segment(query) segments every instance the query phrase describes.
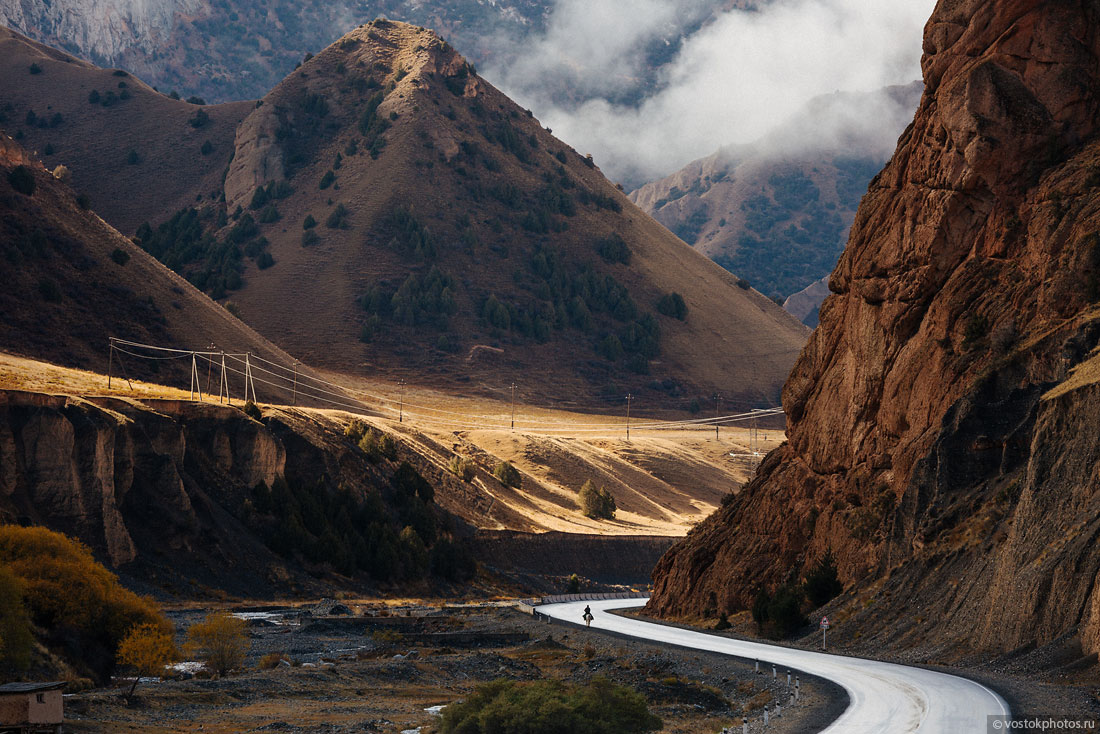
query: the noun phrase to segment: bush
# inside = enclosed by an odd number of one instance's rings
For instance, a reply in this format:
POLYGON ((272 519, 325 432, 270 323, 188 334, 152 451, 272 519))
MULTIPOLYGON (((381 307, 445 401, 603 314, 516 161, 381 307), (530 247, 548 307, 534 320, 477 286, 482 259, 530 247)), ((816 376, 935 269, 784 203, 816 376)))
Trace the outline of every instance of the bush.
POLYGON ((567 586, 567 593, 577 593, 580 591, 581 585, 579 576, 575 573, 574 573, 569 576, 567 586))
POLYGON ((753 605, 752 614, 759 631, 776 639, 788 638, 809 622, 802 611, 802 605, 805 597, 802 587, 794 584, 786 584, 775 591, 775 595, 769 595, 765 589, 760 590, 753 605))
POLYGON ((18 165, 9 172, 7 177, 9 183, 17 192, 30 197, 35 192, 36 184, 33 173, 30 168, 24 165, 18 165))
POLYGON ((217 611, 207 615, 203 621, 192 625, 187 632, 189 649, 201 659, 211 671, 220 676, 224 676, 231 671, 242 667, 249 645, 247 623, 223 611, 217 611))
POLYGON ((327 218, 325 224, 329 229, 349 229, 350 225, 348 221, 349 212, 345 205, 340 202, 327 218))
POLYGON ((119 265, 124 266, 128 263, 131 257, 128 252, 127 252, 121 248, 115 248, 112 253, 111 256, 112 261, 119 265))
POLYGON ((673 292, 665 295, 658 299, 656 306, 658 312, 664 315, 675 318, 682 321, 686 318, 687 308, 685 301, 679 293, 673 292))
POLYGON ((130 165, 138 165, 141 161, 141 157, 139 153, 134 149, 130 149, 127 154, 126 162, 130 165))
POLYGON ((262 210, 259 215, 258 220, 260 223, 267 224, 276 222, 280 219, 280 215, 274 203, 268 203, 262 210))
POLYGON ((261 657, 257 663, 257 667, 262 670, 269 670, 277 668, 283 661, 290 662, 289 658, 283 653, 268 653, 261 657))
POLYGON ((815 608, 820 607, 837 596, 843 590, 843 586, 839 579, 835 559, 830 549, 806 576, 803 586, 806 596, 815 608))
POLYGON ((76 203, 79 208, 83 210, 88 210, 91 205, 90 197, 86 193, 82 193, 77 195, 76 199, 76 203))
POLYGON ((369 429, 366 423, 359 419, 354 417, 344 429, 344 436, 357 443, 366 435, 369 429))
POLYGON ((101 100, 101 96, 99 90, 92 90, 88 96, 88 102, 92 104, 99 104, 101 100))
POLYGON ((629 263, 631 255, 631 251, 623 239, 616 232, 609 236, 598 241, 596 245, 597 252, 604 261, 610 264, 618 263, 625 264, 629 263))
POLYGON ((205 156, 210 154, 214 151, 214 147, 210 140, 206 139, 203 143, 200 148, 200 153, 205 156))
POLYGON ((120 643, 117 658, 119 663, 134 668, 136 673, 135 678, 127 695, 131 697, 141 677, 162 677, 166 666, 180 657, 172 634, 151 623, 144 623, 133 627, 120 643))
POLYGON ((36 63, 32 63, 29 67, 29 73, 32 75, 36 75, 41 73, 42 71, 41 67, 36 63))
POLYGON ((466 482, 470 482, 476 474, 476 465, 472 460, 455 455, 451 460, 449 466, 451 473, 466 482))
POLYGON ((149 623, 168 634, 173 627, 150 599, 138 596, 121 586, 116 576, 94 560, 90 550, 84 545, 61 534, 44 528, 0 525, 0 564, 5 565, 16 578, 22 589, 24 605, 33 623, 44 632, 70 662, 85 666, 104 681, 114 668, 119 642, 137 625, 149 623))
POLYGON ((265 251, 260 254, 256 259, 257 267, 261 270, 267 269, 273 266, 276 262, 271 254, 265 251))
POLYGON ((320 180, 319 185, 319 189, 323 190, 328 188, 334 183, 335 179, 335 175, 333 171, 329 170, 324 174, 320 180))
POLYGON ((509 487, 520 488, 522 484, 522 476, 518 470, 506 460, 497 464, 494 470, 493 475, 504 485, 509 487))
POLYGON ((312 229, 316 227, 317 223, 316 219, 310 214, 308 214, 303 221, 303 230, 308 230, 312 229))
POLYGON ((431 550, 429 562, 431 573, 435 576, 454 582, 469 580, 476 575, 477 565, 475 559, 466 547, 447 539, 440 539, 431 550))
POLYGON ((586 684, 577 685, 551 680, 524 682, 501 680, 479 686, 474 694, 464 701, 444 708, 439 730, 441 734, 557 734, 564 731, 573 734, 640 734, 660 729, 663 725, 659 718, 649 713, 644 697, 631 689, 614 684, 602 677, 596 677, 586 684))
POLYGON ((583 514, 590 519, 613 519, 617 508, 615 501, 609 491, 602 487, 597 488, 591 480, 586 480, 578 494, 578 500, 583 514))
POLYGON ((6 566, 0 564, 0 669, 19 676, 29 667, 34 643, 29 616, 24 604, 22 588, 14 573, 6 566))
POLYGON ((310 247, 319 243, 321 239, 317 232, 311 229, 310 229, 303 232, 301 242, 302 247, 310 247))
POLYGON ((203 109, 199 109, 194 116, 189 119, 188 122, 192 128, 199 129, 205 127, 209 122, 209 116, 203 109))
POLYGON ((252 400, 247 400, 243 406, 242 410, 246 415, 255 420, 258 421, 262 420, 262 413, 261 411, 252 400))

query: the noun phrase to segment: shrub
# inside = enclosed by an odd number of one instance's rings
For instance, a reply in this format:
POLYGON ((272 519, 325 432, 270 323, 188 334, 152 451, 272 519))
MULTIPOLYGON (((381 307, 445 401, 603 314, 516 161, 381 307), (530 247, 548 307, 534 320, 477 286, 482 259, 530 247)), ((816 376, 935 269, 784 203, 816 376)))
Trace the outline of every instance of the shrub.
POLYGON ((728 629, 732 626, 729 621, 728 616, 726 612, 722 612, 719 616, 719 620, 715 623, 714 629, 719 631, 728 629))
POLYGON ((85 193, 79 193, 76 198, 76 203, 79 208, 83 210, 88 210, 91 205, 90 197, 85 193))
POLYGON ((476 466, 472 460, 455 455, 451 460, 449 466, 451 473, 466 482, 470 482, 476 474, 476 466))
POLYGON ((334 229, 349 229, 350 225, 348 221, 349 210, 340 202, 327 218, 325 224, 327 228, 334 229))
POLYGON ((803 586, 806 596, 815 608, 820 607, 841 593, 843 586, 839 580, 836 561, 830 549, 806 576, 803 586))
POLYGON ((249 644, 247 624, 242 620, 222 611, 216 611, 207 615, 204 620, 191 626, 187 632, 189 649, 201 659, 211 671, 220 676, 224 676, 231 671, 242 667, 249 644))
POLYGON ((319 243, 321 238, 314 230, 310 229, 303 232, 301 240, 301 245, 304 247, 310 247, 319 243))
POLYGON ((214 147, 211 141, 207 139, 203 143, 200 148, 200 153, 205 156, 210 154, 214 151, 214 147))
POLYGON ((88 96, 88 102, 92 104, 99 104, 101 100, 101 96, 99 90, 92 90, 88 96))
POLYGON ((612 233, 611 235, 598 241, 596 245, 597 252, 604 261, 610 264, 618 263, 625 264, 629 263, 631 255, 631 251, 621 236, 616 233, 612 233))
POLYGON ((563 731, 578 734, 640 734, 660 729, 663 725, 659 718, 649 713, 644 697, 631 689, 614 684, 602 677, 596 677, 586 684, 572 684, 551 680, 524 682, 501 680, 482 685, 466 701, 445 707, 439 730, 441 734, 556 734, 563 731))
POLYGON ((263 655, 257 663, 257 667, 262 670, 269 670, 277 668, 283 661, 290 662, 289 658, 283 653, 274 652, 263 655))
POLYGON ((33 174, 30 168, 24 165, 18 165, 9 172, 7 177, 9 183, 17 192, 30 197, 35 192, 36 184, 33 174))
POLYGON ((121 586, 116 576, 97 563, 86 546, 61 534, 44 528, 0 525, 0 565, 5 565, 16 578, 22 588, 23 602, 32 622, 54 642, 69 661, 86 666, 103 680, 112 672, 119 643, 135 625, 150 623, 168 634, 173 627, 150 599, 138 596, 121 586))
POLYGON ((14 573, 6 566, 0 564, 0 668, 18 676, 29 667, 34 643, 29 616, 24 604, 22 588, 14 573))
POLYGON ((332 170, 328 170, 321 178, 319 184, 319 189, 323 190, 328 188, 335 182, 335 174, 332 170))
POLYGON ((199 109, 194 116, 189 119, 188 122, 192 128, 199 129, 205 127, 209 122, 209 116, 203 109, 199 109))
POLYGON ((685 301, 679 293, 673 292, 662 296, 657 302, 656 307, 658 312, 664 315, 675 318, 682 321, 686 318, 687 308, 685 301))
POLYGON ((579 576, 575 573, 570 575, 567 584, 567 593, 579 593, 581 586, 579 576))
POLYGON ((520 488, 522 484, 522 476, 518 470, 508 461, 502 461, 496 465, 493 474, 502 484, 509 487, 520 488))
POLYGON ((29 67, 29 74, 34 75, 40 74, 42 70, 40 66, 36 63, 32 63, 29 67))
POLYGON ((344 429, 344 436, 357 443, 364 437, 369 430, 367 424, 360 419, 354 417, 344 429))
POLYGON ((267 269, 273 266, 276 262, 271 254, 265 251, 260 254, 256 259, 256 262, 258 269, 263 270, 267 269))
POLYGON ((43 155, 50 156, 54 154, 55 152, 54 146, 50 143, 46 143, 43 149, 43 155))
POLYGON ((247 400, 242 409, 245 414, 254 420, 258 421, 262 420, 262 413, 261 411, 252 400, 247 400))
POLYGON ((153 623, 144 623, 133 627, 119 645, 117 657, 118 663, 135 668, 136 675, 127 696, 132 696, 141 677, 161 677, 167 665, 179 658, 172 634, 153 623))
POLYGON ((268 203, 259 214, 258 222, 265 224, 274 223, 280 219, 280 215, 274 203, 268 203))
POLYGON ((196 96, 191 96, 187 98, 186 102, 190 104, 197 105, 205 105, 206 103, 204 99, 200 97, 196 96))
POLYGON ((615 501, 609 491, 602 487, 597 488, 591 480, 586 480, 579 492, 578 499, 583 514, 590 519, 613 519, 617 509, 615 501))
POLYGON ((976 315, 969 318, 965 324, 963 344, 964 348, 972 348, 978 344, 989 332, 989 323, 987 317, 980 315, 976 315))
POLYGON ((141 162, 141 158, 138 152, 134 149, 130 149, 127 155, 126 162, 130 165, 136 165, 141 162))
POLYGON ((809 622, 802 611, 802 604, 805 598, 801 585, 786 584, 775 591, 775 595, 769 595, 765 589, 761 589, 754 602, 752 614, 759 630, 776 639, 788 638, 809 622))
POLYGON ((303 230, 308 230, 312 229, 316 227, 317 223, 316 219, 310 214, 308 214, 303 221, 303 230))
POLYGON ((112 261, 119 265, 124 266, 128 263, 131 257, 128 252, 127 252, 121 248, 115 248, 112 253, 111 256, 112 261))

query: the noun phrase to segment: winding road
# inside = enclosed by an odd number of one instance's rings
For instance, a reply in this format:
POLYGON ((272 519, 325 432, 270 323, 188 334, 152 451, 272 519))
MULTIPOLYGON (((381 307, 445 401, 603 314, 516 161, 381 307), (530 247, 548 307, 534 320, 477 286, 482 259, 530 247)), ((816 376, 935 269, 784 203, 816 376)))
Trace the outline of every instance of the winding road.
POLYGON ((646 599, 619 599, 613 600, 563 602, 539 606, 536 611, 556 619, 577 623, 581 620, 584 607, 590 604, 594 617, 593 628, 653 641, 736 656, 779 666, 784 674, 787 669, 802 671, 830 680, 843 687, 849 695, 850 705, 824 732, 831 734, 984 734, 990 730, 991 716, 1008 717, 1010 713, 1007 703, 996 693, 979 683, 957 676, 915 667, 739 640, 652 623, 633 618, 610 614, 610 610, 644 606, 646 599))

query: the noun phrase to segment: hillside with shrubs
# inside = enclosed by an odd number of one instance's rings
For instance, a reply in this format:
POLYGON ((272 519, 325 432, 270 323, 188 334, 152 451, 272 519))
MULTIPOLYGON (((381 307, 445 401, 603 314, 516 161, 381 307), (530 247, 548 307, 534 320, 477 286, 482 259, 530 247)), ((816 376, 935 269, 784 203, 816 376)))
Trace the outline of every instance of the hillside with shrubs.
POLYGON ((283 348, 319 368, 404 376, 412 369, 440 386, 500 382, 524 371, 552 397, 584 395, 619 401, 626 392, 649 392, 650 403, 681 408, 686 396, 720 392, 744 404, 772 404, 808 332, 779 308, 679 241, 638 209, 600 173, 597 162, 556 139, 532 116, 478 76, 476 69, 435 33, 415 26, 380 20, 359 27, 303 63, 261 100, 242 105, 203 105, 201 100, 176 100, 133 79, 89 66, 8 32, 1 40, 7 50, 8 104, 0 128, 33 146, 47 165, 64 162, 77 189, 88 194, 89 205, 150 253, 283 348), (39 123, 27 121, 33 106, 59 111, 63 121, 39 123), (163 129, 145 130, 152 119, 163 129))

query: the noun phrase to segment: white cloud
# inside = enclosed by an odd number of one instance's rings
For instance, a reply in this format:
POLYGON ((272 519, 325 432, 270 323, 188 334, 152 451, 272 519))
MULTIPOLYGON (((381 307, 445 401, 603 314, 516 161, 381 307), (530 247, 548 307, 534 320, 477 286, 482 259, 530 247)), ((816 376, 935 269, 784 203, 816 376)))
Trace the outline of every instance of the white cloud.
MULTIPOLYGON (((558 0, 542 37, 527 39, 523 52, 506 67, 486 69, 486 76, 534 113, 561 138, 582 152, 591 152, 609 177, 635 181, 664 175, 723 146, 749 143, 775 132, 816 97, 836 91, 869 92, 920 78, 919 60, 924 26, 935 0, 775 0, 756 10, 724 10, 684 39, 679 50, 641 90, 641 101, 616 102, 644 79, 644 48, 678 36, 703 10, 700 0, 558 0)), ((891 145, 901 130, 895 114, 885 116, 880 144, 891 145)), ((822 129, 822 135, 841 136, 822 129)))

